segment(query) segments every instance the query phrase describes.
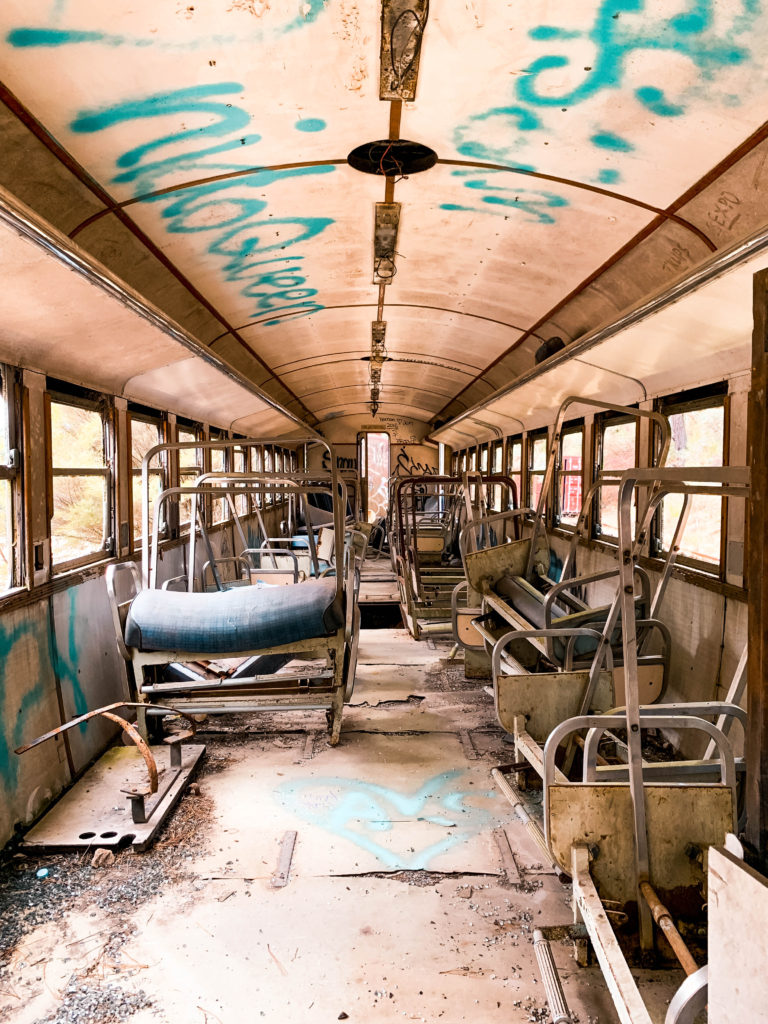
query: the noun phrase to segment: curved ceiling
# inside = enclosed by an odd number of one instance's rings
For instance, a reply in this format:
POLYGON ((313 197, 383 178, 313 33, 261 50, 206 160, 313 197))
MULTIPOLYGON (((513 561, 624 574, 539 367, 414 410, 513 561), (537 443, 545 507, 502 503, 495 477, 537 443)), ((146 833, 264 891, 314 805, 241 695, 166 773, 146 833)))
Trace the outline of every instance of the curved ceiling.
POLYGON ((6 0, 0 9, 1 125, 0 184, 286 409, 314 427, 348 413, 370 423, 371 323, 385 320, 388 359, 382 366, 381 412, 422 421, 425 431, 462 414, 530 370, 540 340, 558 335, 569 344, 609 323, 765 225, 768 130, 764 122, 768 21, 761 0, 532 0, 524 4, 484 0, 390 0, 221 0, 104 4, 89 0, 6 0), (346 164, 347 153, 366 142, 406 138, 427 145, 438 155, 435 167, 404 175, 382 158, 378 167, 392 176, 359 173, 346 164), (386 284, 374 283, 375 203, 400 203, 398 230, 386 284))

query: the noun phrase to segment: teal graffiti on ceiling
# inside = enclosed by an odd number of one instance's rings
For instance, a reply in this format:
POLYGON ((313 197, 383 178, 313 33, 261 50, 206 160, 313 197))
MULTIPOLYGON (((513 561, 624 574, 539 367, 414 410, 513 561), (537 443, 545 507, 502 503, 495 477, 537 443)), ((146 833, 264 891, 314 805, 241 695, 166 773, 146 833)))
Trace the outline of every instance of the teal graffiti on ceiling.
MULTIPOLYGON (((255 0, 233 0, 227 11, 252 16, 255 26, 237 34, 209 34, 178 39, 163 38, 159 35, 133 35, 117 34, 84 27, 67 27, 62 24, 68 5, 65 0, 56 0, 51 9, 48 20, 41 25, 16 27, 7 33, 6 41, 16 48, 49 48, 88 44, 112 47, 134 47, 164 50, 197 50, 236 44, 269 43, 282 36, 299 30, 316 21, 326 8, 326 0, 307 0, 303 3, 277 4, 272 8, 255 0), (262 11, 256 15, 256 8, 262 11)), ((177 14, 191 19, 195 8, 191 4, 185 9, 183 5, 178 5, 177 14)))
MULTIPOLYGON (((494 799, 496 793, 456 788, 456 784, 465 772, 461 770, 453 770, 431 777, 415 792, 406 794, 369 782, 334 777, 285 782, 275 789, 275 797, 280 804, 307 822, 319 826, 333 835, 348 840, 375 857, 387 870, 426 870, 435 858, 494 824, 496 818, 488 808, 467 803, 469 799, 494 799), (420 849, 409 847, 398 850, 375 839, 393 831, 393 825, 404 821, 426 823, 433 826, 428 844, 420 849)), ((413 831, 403 837, 407 843, 413 843, 413 831)))
MULTIPOLYGON (((558 122, 547 116, 553 110, 564 112, 606 91, 626 89, 627 72, 640 51, 664 52, 689 60, 698 75, 673 98, 655 83, 633 87, 633 97, 648 114, 669 119, 684 114, 695 96, 707 98, 718 73, 754 60, 756 19, 762 14, 763 0, 743 0, 727 26, 715 0, 692 0, 685 8, 666 18, 645 18, 646 0, 603 0, 597 6, 592 24, 582 31, 551 25, 537 25, 528 31, 529 38, 552 47, 553 51, 536 58, 515 81, 513 102, 472 115, 455 129, 454 140, 458 152, 474 160, 504 164, 527 172, 537 169, 524 156, 533 139, 557 137, 558 122), (590 44, 592 56, 580 75, 579 83, 555 90, 549 87, 553 71, 557 77, 576 63, 568 52, 568 43, 575 42, 582 57, 584 40, 590 44)), ((592 125, 588 141, 598 154, 616 159, 630 155, 635 148, 631 140, 603 125, 592 125)), ((620 168, 601 166, 592 179, 603 186, 621 182, 620 168)), ((740 98, 728 95, 720 98, 727 105, 738 105, 740 98)), ((492 212, 485 206, 471 209, 476 212, 492 212)), ((467 209, 458 204, 450 208, 467 209)))
MULTIPOLYGON (((529 223, 554 224, 557 219, 552 211, 568 205, 568 201, 562 196, 554 192, 515 186, 514 182, 510 185, 508 175, 501 171, 491 171, 478 175, 476 171, 458 169, 451 172, 454 176, 464 179, 463 183, 465 187, 481 193, 480 202, 487 205, 483 212, 491 212, 507 218, 515 212, 523 215, 523 219, 529 223)), ((475 207, 460 204, 442 203, 441 208, 447 210, 462 210, 475 213, 475 207)))
MULTIPOLYGON (((317 289, 308 287, 301 254, 282 255, 283 251, 315 238, 334 222, 329 218, 316 216, 274 217, 265 194, 278 181, 329 174, 335 170, 333 164, 277 170, 257 170, 236 178, 197 185, 172 194, 150 195, 170 173, 186 179, 247 171, 254 162, 237 162, 221 156, 257 145, 262 136, 248 131, 252 117, 232 100, 244 91, 241 83, 227 82, 178 89, 81 113, 71 122, 70 129, 79 134, 109 132, 124 124, 135 126, 146 121, 151 131, 154 119, 179 116, 199 118, 202 125, 168 133, 151 133, 145 141, 124 151, 116 160, 115 184, 130 184, 134 196, 159 207, 166 230, 172 234, 196 234, 218 264, 225 281, 238 283, 240 293, 248 299, 252 318, 268 317, 267 326, 308 315, 324 307, 316 300, 317 289)), ((294 127, 301 132, 323 130, 326 123, 317 117, 298 121, 294 127)))

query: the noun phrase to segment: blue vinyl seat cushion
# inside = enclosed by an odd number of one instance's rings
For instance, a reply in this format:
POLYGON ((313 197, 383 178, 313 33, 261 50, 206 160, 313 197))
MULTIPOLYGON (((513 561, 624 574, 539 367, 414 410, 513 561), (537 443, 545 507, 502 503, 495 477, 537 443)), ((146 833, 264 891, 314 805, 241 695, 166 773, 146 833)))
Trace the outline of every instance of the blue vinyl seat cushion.
POLYGON ((211 593, 193 593, 172 591, 146 590, 139 593, 131 604, 125 627, 125 641, 128 646, 144 651, 186 651, 216 655, 253 651, 331 635, 344 623, 342 603, 336 599, 336 580, 330 578, 308 581, 288 586, 252 586, 211 593))

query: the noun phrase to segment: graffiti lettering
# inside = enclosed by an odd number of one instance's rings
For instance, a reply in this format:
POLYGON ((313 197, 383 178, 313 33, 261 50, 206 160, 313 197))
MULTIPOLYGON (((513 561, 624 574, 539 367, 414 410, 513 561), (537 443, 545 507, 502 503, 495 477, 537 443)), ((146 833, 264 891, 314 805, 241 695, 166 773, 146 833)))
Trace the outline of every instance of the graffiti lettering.
POLYGON ((438 468, 433 465, 414 461, 404 446, 401 446, 396 459, 395 468, 395 475, 401 476, 437 475, 439 472, 438 468))
MULTIPOLYGON (((324 307, 315 298, 318 289, 307 287, 301 255, 274 255, 315 238, 334 221, 316 216, 272 218, 264 191, 286 179, 334 172, 333 164, 274 171, 260 170, 232 179, 195 186, 179 193, 151 195, 169 173, 206 174, 248 170, 248 165, 221 160, 221 154, 259 143, 261 135, 246 132, 251 116, 226 98, 243 92, 242 84, 230 82, 180 89, 125 102, 104 109, 81 112, 70 124, 74 133, 104 132, 124 123, 133 124, 179 114, 204 120, 203 126, 155 135, 119 155, 113 183, 132 185, 134 195, 145 203, 159 204, 167 232, 174 234, 200 233, 206 240, 207 252, 219 260, 225 281, 240 283, 240 293, 249 299, 252 317, 268 316, 266 326, 306 316, 324 307), (224 137, 224 141, 201 147, 201 141, 224 137)), ((298 122, 298 130, 306 131, 306 122, 298 122)), ((311 123, 324 126, 324 122, 315 119, 311 123)))
MULTIPOLYGON (((356 471, 358 467, 358 461, 356 457, 350 457, 336 456, 336 468, 340 471, 356 471)), ((330 470, 330 458, 328 452, 324 450, 322 460, 322 469, 325 473, 330 470)))
MULTIPOLYGON (((237 35, 210 34, 192 35, 186 30, 181 38, 165 38, 158 36, 117 34, 96 29, 62 28, 59 23, 62 13, 60 1, 53 5, 48 25, 19 27, 9 32, 6 39, 15 48, 49 48, 73 45, 92 44, 114 48, 124 46, 144 48, 151 47, 163 50, 193 50, 225 45, 267 42, 283 35, 296 31, 314 22, 325 9, 327 0, 305 0, 298 14, 292 5, 266 5, 258 27, 237 35)), ((242 10, 245 14, 249 8, 244 0, 234 0, 228 10, 242 10)), ((109 19, 109 12, 105 10, 105 16, 109 19)))
MULTIPOLYGON (((591 23, 582 28, 540 24, 529 31, 530 38, 546 50, 529 64, 524 74, 515 78, 513 101, 472 115, 453 131, 456 151, 472 159, 503 164, 524 172, 536 169, 523 158, 537 132, 555 133, 556 125, 548 116, 549 110, 563 110, 588 101, 603 91, 623 89, 638 51, 666 51, 688 60, 697 74, 690 76, 679 95, 672 97, 654 84, 637 85, 632 93, 636 102, 659 118, 680 117, 705 86, 709 97, 716 74, 749 62, 758 47, 755 22, 762 9, 762 0, 743 0, 729 16, 719 11, 716 21, 714 0, 691 0, 683 9, 665 18, 642 16, 647 13, 646 0, 600 0, 591 23), (588 43, 593 54, 584 61, 584 42, 588 43)), ((635 147, 630 140, 597 126, 588 126, 587 144, 617 159, 632 153, 635 147)), ((494 205, 513 207, 508 198, 484 183, 467 180, 464 187, 480 189, 485 193, 480 207, 453 204, 442 208, 492 213, 494 205)), ((617 168, 600 166, 593 179, 604 186, 618 183, 622 176, 617 168)), ((555 213, 545 210, 545 218, 536 217, 539 223, 555 223, 555 213)), ((725 96, 724 102, 739 104, 739 96, 725 96)), ((560 195, 561 203, 547 205, 569 205, 560 195)))
MULTIPOLYGON (((525 215, 525 221, 546 224, 555 224, 555 218, 549 210, 570 205, 564 197, 548 191, 516 188, 505 185, 491 183, 495 178, 493 173, 479 178, 474 176, 464 181, 465 187, 481 192, 480 201, 496 209, 489 211, 457 204, 441 203, 441 209, 454 210, 464 210, 476 212, 493 212, 506 216, 513 210, 525 215)), ((462 171, 453 171, 456 176, 465 177, 468 172, 462 171)))

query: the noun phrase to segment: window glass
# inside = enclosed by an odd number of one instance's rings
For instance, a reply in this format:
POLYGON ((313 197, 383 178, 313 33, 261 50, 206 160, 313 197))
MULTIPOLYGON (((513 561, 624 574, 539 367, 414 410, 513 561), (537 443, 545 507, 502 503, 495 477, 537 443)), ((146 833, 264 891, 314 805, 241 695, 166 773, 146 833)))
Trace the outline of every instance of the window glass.
MULTIPOLYGON (((211 522, 214 524, 220 523, 229 518, 229 509, 226 500, 222 498, 211 499, 211 522)), ((215 473, 222 473, 226 471, 227 465, 227 457, 224 448, 213 448, 209 450, 210 452, 210 459, 211 471, 215 473)), ((212 431, 210 437, 210 441, 220 440, 222 436, 212 431)), ((211 481, 211 486, 216 486, 215 481, 211 481)))
MULTIPOLYGON (((274 464, 272 446, 264 446, 263 453, 263 464, 265 473, 269 473, 274 472, 274 464)), ((267 484, 264 497, 264 504, 271 505, 274 499, 274 493, 270 490, 271 484, 267 484)))
MULTIPOLYGON (((138 547, 141 541, 142 505, 143 501, 141 469, 143 457, 150 449, 162 441, 161 422, 146 420, 131 416, 131 435, 132 489, 134 547, 138 547)), ((155 498, 164 487, 165 474, 161 454, 153 458, 149 472, 149 488, 150 532, 152 528, 152 513, 155 498)))
MULTIPOLYGON (((637 425, 636 421, 616 423, 607 422, 602 425, 600 437, 600 453, 598 470, 615 470, 622 471, 636 466, 636 457, 637 425)), ((599 536, 618 539, 618 488, 614 486, 600 487, 597 497, 597 518, 596 531, 599 536)), ((634 532, 636 507, 633 501, 632 510, 632 527, 634 532)))
POLYGON ((541 492, 546 468, 548 451, 547 444, 547 435, 544 433, 537 436, 533 435, 528 437, 529 453, 529 484, 528 503, 530 507, 536 508, 541 492))
MULTIPOLYGON (((263 470, 263 455, 261 446, 253 445, 250 450, 250 464, 251 472, 260 474, 263 470)), ((261 489, 253 496, 254 504, 260 506, 263 504, 263 495, 261 489)))
POLYGON ((10 467, 10 442, 11 410, 7 396, 5 374, 0 380, 0 592, 9 589, 16 583, 14 538, 15 534, 14 483, 18 470, 10 467))
MULTIPOLYGON (((193 486, 196 479, 203 472, 201 453, 200 449, 194 448, 180 449, 178 453, 179 463, 179 482, 182 487, 193 486)), ((189 523, 191 512, 191 496, 181 495, 179 503, 180 521, 183 525, 189 523)), ((194 431, 178 429, 178 442, 183 443, 191 443, 198 440, 194 431)))
POLYGON ((581 509, 583 497, 583 450, 584 432, 582 427, 564 432, 561 437, 560 466, 558 474, 558 520, 560 525, 566 527, 574 527, 581 509))
MULTIPOLYGON (((716 405, 688 410, 671 410, 667 413, 671 428, 671 442, 666 464, 669 467, 723 466, 723 454, 725 414, 724 404, 720 402, 716 405)), ((720 564, 722 498, 697 495, 690 499, 690 511, 681 546, 681 556, 712 564, 720 564)), ((683 504, 682 495, 670 495, 664 499, 659 534, 663 552, 669 550, 683 504)))
POLYGON ((51 523, 51 541, 52 561, 54 566, 105 553, 109 523, 109 473, 105 449, 104 422, 100 411, 51 400, 51 453, 53 496, 53 517, 51 523))
MULTIPOLYGON (((245 448, 242 447, 233 449, 232 456, 233 472, 244 474, 248 471, 248 454, 245 448)), ((249 510, 248 497, 247 493, 243 493, 235 496, 235 505, 238 516, 246 516, 249 510)))
POLYGON ((517 491, 517 501, 518 505, 522 504, 522 439, 513 440, 508 443, 508 456, 507 475, 514 481, 517 491))

